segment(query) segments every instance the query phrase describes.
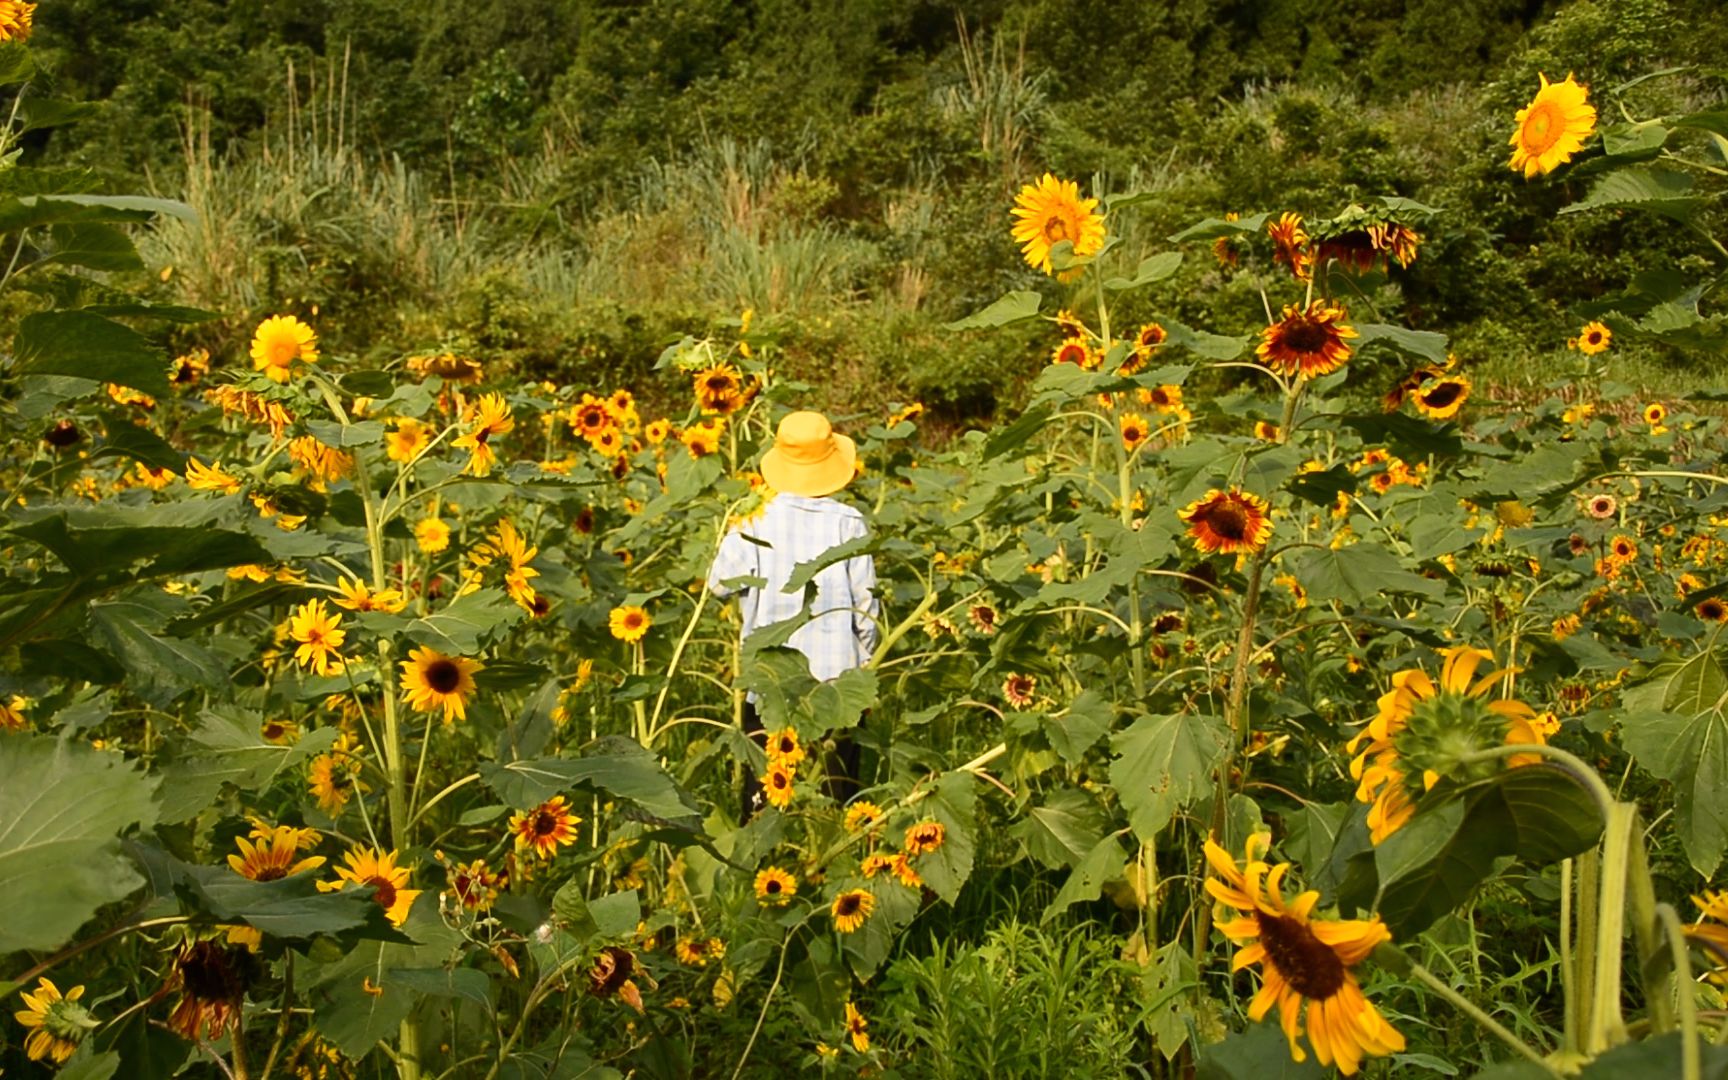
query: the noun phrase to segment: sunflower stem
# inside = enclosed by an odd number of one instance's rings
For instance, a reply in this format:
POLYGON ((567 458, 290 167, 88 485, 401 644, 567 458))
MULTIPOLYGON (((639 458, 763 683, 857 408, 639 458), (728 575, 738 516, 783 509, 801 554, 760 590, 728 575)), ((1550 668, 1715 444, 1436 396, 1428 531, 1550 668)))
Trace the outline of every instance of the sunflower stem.
MULTIPOLYGON (((1666 936, 1666 941, 1671 957, 1679 1007, 1682 1044, 1682 1080, 1701 1080, 1701 1041, 1699 1037, 1697 1008, 1688 948, 1683 927, 1677 912, 1669 903, 1658 903, 1655 908, 1656 919, 1666 936)), ((1652 1002, 1659 995, 1652 993, 1652 1002)))
POLYGON ((1448 1001, 1529 1061, 1539 1066, 1552 1075, 1560 1075, 1546 1060, 1542 1055, 1497 1021, 1488 1013, 1460 994, 1421 964, 1411 960, 1411 971, 1414 977, 1435 993, 1448 1001))

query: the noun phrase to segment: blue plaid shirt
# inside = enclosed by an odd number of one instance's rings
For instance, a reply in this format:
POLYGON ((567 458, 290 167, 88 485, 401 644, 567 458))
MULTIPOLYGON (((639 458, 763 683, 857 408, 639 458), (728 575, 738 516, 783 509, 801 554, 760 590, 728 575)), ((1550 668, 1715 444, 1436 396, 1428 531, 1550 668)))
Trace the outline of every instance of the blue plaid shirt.
MULTIPOLYGON (((742 637, 747 639, 753 631, 799 615, 806 591, 783 591, 795 567, 817 559, 834 547, 869 534, 859 510, 830 498, 813 498, 783 493, 773 496, 760 516, 730 531, 723 539, 707 580, 712 591, 723 599, 734 592, 723 583, 744 577, 760 577, 767 584, 743 588, 741 596, 742 637)), ((877 645, 880 604, 873 592, 876 582, 874 560, 862 554, 824 568, 814 577, 813 619, 793 632, 788 644, 807 656, 813 677, 826 681, 867 663, 877 645)))

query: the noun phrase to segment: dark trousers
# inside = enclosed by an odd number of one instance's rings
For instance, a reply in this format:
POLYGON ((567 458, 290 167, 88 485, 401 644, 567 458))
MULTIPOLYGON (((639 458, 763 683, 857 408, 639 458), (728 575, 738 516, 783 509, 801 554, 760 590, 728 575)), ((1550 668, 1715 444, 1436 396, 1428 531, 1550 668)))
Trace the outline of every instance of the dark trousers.
MULTIPOLYGON (((825 754, 818 748, 812 748, 807 761, 816 760, 823 769, 823 789, 828 796, 843 806, 860 791, 859 776, 861 749, 848 732, 839 732, 834 735, 835 746, 832 752, 825 754)), ((765 803, 761 781, 747 762, 743 767, 744 779, 742 794, 740 823, 749 821, 765 803)), ((746 736, 765 750, 766 734, 759 715, 753 703, 746 699, 743 710, 743 726, 746 736)))

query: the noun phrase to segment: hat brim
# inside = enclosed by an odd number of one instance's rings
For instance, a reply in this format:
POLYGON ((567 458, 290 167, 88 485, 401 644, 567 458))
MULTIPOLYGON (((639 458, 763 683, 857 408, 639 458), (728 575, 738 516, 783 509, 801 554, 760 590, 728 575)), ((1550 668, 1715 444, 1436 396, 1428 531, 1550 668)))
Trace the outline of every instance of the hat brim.
POLYGON ((835 452, 817 463, 801 463, 788 460, 777 446, 769 449, 761 459, 760 470, 767 485, 774 491, 814 498, 829 495, 846 487, 854 477, 857 454, 855 442, 845 435, 834 432, 835 452))

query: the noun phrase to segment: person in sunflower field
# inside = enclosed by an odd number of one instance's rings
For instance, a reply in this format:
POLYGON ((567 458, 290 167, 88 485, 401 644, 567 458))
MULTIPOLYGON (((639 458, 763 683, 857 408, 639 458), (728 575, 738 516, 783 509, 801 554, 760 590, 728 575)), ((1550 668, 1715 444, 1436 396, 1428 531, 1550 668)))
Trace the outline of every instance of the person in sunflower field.
MULTIPOLYGON (((861 553, 825 567, 802 590, 784 591, 794 569, 841 545, 868 536, 869 530, 861 511, 832 497, 856 476, 857 449, 850 437, 834 432, 828 419, 816 411, 796 411, 781 419, 774 443, 759 463, 763 479, 773 493, 760 514, 730 530, 722 540, 708 576, 708 587, 721 599, 739 595, 742 639, 748 639, 754 631, 800 615, 812 584, 815 588, 810 621, 794 630, 787 644, 806 656, 812 676, 825 682, 868 663, 879 641, 880 602, 875 595, 876 575, 873 557, 861 553)), ((767 782, 776 789, 765 793, 763 781, 746 766, 742 818, 747 821, 767 801, 782 805, 790 797, 795 762, 771 752, 767 782)), ((847 736, 839 737, 826 785, 828 794, 843 804, 858 791, 859 747, 847 736)), ((763 726, 752 695, 745 700, 743 719, 746 735, 765 745, 763 726)))

